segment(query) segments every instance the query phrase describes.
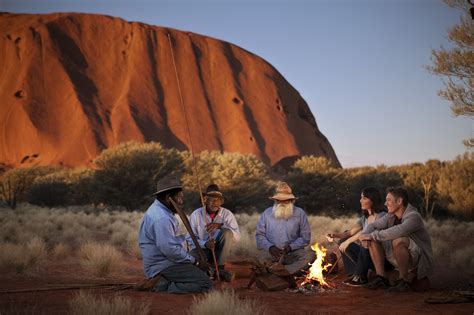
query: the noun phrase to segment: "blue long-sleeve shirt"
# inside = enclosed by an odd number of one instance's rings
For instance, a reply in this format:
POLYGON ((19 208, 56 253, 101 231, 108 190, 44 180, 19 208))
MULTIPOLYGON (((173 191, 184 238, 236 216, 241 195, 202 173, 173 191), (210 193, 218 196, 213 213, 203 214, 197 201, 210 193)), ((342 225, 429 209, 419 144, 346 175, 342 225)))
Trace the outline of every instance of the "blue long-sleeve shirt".
POLYGON ((271 206, 263 212, 257 224, 256 235, 257 248, 259 249, 268 250, 271 246, 275 246, 281 249, 283 249, 285 245, 289 245, 292 250, 303 248, 309 244, 311 239, 311 229, 305 212, 300 208, 294 207, 293 215, 288 220, 280 219, 276 219, 273 215, 271 206))
POLYGON ((144 271, 146 277, 151 278, 170 266, 182 263, 195 263, 195 258, 190 255, 186 248, 186 231, 180 228, 179 222, 176 216, 165 206, 156 199, 144 214, 139 233, 139 245, 143 261, 144 271))
MULTIPOLYGON (((212 220, 207 210, 206 213, 208 223, 222 223, 222 229, 228 229, 233 233, 234 241, 238 242, 240 239, 240 232, 239 227, 234 215, 230 210, 221 207, 215 216, 214 220, 212 220)), ((201 248, 205 248, 205 244, 209 237, 206 231, 206 219, 204 215, 204 211, 202 207, 197 209, 191 214, 190 219, 190 224, 195 235, 201 248)), ((212 239, 216 239, 218 235, 220 230, 216 229, 211 235, 212 239)), ((188 242, 194 250, 195 247, 194 244, 189 234, 188 234, 187 238, 188 242)))

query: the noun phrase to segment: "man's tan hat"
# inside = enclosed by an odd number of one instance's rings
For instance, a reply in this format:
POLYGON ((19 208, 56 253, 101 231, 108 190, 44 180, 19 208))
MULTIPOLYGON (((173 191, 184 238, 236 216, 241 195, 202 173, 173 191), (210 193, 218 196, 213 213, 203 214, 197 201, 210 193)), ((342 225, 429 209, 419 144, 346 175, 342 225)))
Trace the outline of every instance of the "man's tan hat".
POLYGON ((157 183, 157 191, 151 195, 156 195, 162 192, 177 188, 182 188, 181 184, 178 178, 176 177, 167 177, 160 179, 157 183))
POLYGON ((292 190, 289 185, 285 182, 279 182, 276 188, 275 193, 270 199, 282 201, 289 200, 298 199, 293 195, 292 190))

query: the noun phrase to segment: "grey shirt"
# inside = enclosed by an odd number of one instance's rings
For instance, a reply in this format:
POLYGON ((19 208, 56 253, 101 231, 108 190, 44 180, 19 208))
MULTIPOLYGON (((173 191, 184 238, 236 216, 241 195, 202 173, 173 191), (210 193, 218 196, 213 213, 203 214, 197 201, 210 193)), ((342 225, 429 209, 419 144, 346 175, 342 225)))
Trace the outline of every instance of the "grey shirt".
POLYGON ((421 254, 418 266, 417 274, 418 280, 432 274, 434 267, 434 260, 431 242, 431 239, 425 226, 422 218, 417 209, 410 204, 409 203, 406 209, 402 216, 400 224, 394 225, 396 218, 395 214, 388 214, 378 219, 364 228, 362 234, 369 235, 370 239, 376 241, 384 241, 396 239, 402 237, 408 237, 414 241, 421 250, 421 254))

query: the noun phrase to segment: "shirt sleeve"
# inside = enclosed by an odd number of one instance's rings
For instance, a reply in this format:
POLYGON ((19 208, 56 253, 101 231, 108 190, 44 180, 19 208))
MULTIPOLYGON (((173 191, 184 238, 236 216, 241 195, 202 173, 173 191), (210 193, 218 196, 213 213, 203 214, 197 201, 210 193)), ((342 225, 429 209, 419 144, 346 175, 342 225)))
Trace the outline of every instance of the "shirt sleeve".
POLYGON ((372 231, 369 235, 371 240, 381 241, 392 240, 397 238, 404 237, 408 236, 412 234, 422 227, 423 225, 422 219, 420 215, 412 214, 407 216, 403 222, 399 224, 386 229, 372 231))
POLYGON ((231 230, 233 234, 234 240, 236 242, 238 242, 240 239, 240 230, 237 222, 234 215, 230 211, 226 211, 226 215, 224 219, 224 222, 222 228, 225 228, 231 230))
POLYGON ((309 245, 311 238, 311 231, 309 223, 306 215, 303 211, 300 216, 300 236, 295 240, 289 244, 292 250, 300 249, 305 247, 309 245))
MULTIPOLYGON (((199 230, 205 227, 200 227, 199 223, 200 211, 201 210, 197 209, 191 214, 190 219, 190 224, 192 229, 201 248, 205 248, 206 239, 202 239, 200 236, 201 234, 199 230)), ((187 242, 188 242, 194 250, 195 246, 195 245, 189 233, 188 233, 186 239, 187 237, 187 242)))
POLYGON ((155 223, 153 227, 156 238, 156 245, 163 254, 170 260, 176 263, 195 263, 195 258, 190 255, 183 247, 182 243, 180 243, 178 238, 175 235, 174 229, 173 222, 169 220, 161 221, 159 223, 163 222, 164 224, 155 223))
POLYGON ((263 212, 257 224, 256 231, 256 239, 257 247, 258 249, 269 250, 269 248, 274 245, 267 239, 266 234, 266 212, 263 212))

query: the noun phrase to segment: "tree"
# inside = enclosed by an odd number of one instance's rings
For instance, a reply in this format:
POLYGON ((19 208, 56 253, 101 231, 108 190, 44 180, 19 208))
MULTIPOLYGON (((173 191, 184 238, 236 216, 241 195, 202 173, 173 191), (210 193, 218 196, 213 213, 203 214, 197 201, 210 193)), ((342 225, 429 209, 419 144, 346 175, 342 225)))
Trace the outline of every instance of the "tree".
MULTIPOLYGON (((204 151, 196 156, 196 161, 201 189, 205 190, 207 186, 212 183, 217 184, 225 197, 224 207, 228 208, 234 211, 248 211, 262 208, 268 204, 268 196, 270 192, 268 171, 264 163, 253 155, 248 155, 237 153, 233 153, 214 151, 204 151)), ((196 175, 195 173, 194 162, 190 153, 186 151, 182 152, 186 167, 186 172, 182 179, 183 185, 185 189, 185 203, 189 206, 193 208, 201 206, 196 175)))
POLYGON ((457 157, 454 161, 447 162, 447 165, 441 170, 436 187, 441 197, 447 204, 447 208, 451 214, 469 219, 474 219, 474 153, 468 154, 467 153, 462 156, 457 157))
POLYGON ((33 183, 36 177, 49 173, 54 171, 54 168, 44 167, 33 167, 31 168, 26 168, 12 169, 2 174, 0 178, 0 199, 6 203, 10 208, 15 209, 18 202, 24 200, 25 194, 29 188, 33 183))
POLYGON ((180 177, 183 171, 183 162, 180 153, 175 149, 165 149, 157 142, 143 143, 127 142, 105 150, 96 158, 95 163, 97 168, 94 174, 94 187, 98 202, 102 202, 106 204, 123 206, 128 210, 132 210, 145 205, 150 198, 150 196, 155 190, 157 180, 165 176, 175 176, 180 177))
POLYGON ((52 173, 37 177, 32 185, 29 189, 27 194, 28 202, 37 205, 51 207, 73 205, 81 205, 93 203, 92 185, 94 173, 93 169, 80 168, 74 169, 64 168, 52 173))
MULTIPOLYGON (((451 7, 460 9, 466 14, 460 17, 460 23, 456 25, 448 30, 448 37, 454 47, 450 49, 446 49, 442 47, 438 50, 432 50, 431 60, 433 64, 427 68, 434 74, 447 78, 443 81, 446 89, 438 91, 439 95, 450 102, 452 111, 457 116, 461 116, 474 117, 474 22, 469 15, 469 3, 465 0, 444 0, 451 7)), ((474 147, 474 139, 472 137, 464 141, 465 145, 469 147, 474 147)))

